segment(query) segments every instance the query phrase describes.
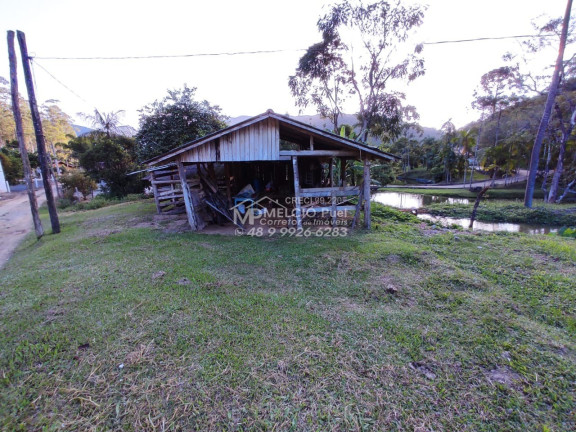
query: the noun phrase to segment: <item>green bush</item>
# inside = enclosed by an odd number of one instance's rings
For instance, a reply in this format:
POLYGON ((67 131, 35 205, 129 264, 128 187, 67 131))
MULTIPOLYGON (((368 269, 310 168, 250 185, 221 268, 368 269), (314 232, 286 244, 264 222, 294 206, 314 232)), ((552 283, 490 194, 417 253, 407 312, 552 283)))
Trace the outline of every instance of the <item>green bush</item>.
POLYGON ((558 231, 558 235, 564 237, 576 238, 576 228, 567 227, 563 227, 558 231))
POLYGON ((93 210, 112 205, 128 202, 142 200, 143 196, 139 194, 131 194, 123 198, 111 198, 104 195, 97 195, 94 199, 87 201, 76 203, 66 198, 58 200, 58 207, 66 211, 78 211, 93 210))
POLYGON ((79 171, 75 171, 67 174, 60 177, 60 181, 64 188, 66 197, 69 199, 72 199, 76 188, 85 196, 89 195, 93 190, 97 189, 97 185, 95 181, 87 176, 83 173, 79 171))
POLYGON ((394 208, 377 203, 372 202, 371 207, 371 216, 373 221, 377 223, 385 222, 390 221, 399 222, 418 223, 422 221, 416 216, 408 212, 403 212, 394 208))
POLYGON ((6 181, 11 184, 16 184, 23 176, 23 167, 19 152, 17 149, 13 149, 6 147, 0 148, 0 162, 2 165, 6 181))
POLYGON ((57 207, 61 209, 66 209, 72 206, 73 205, 73 201, 71 199, 67 198, 61 198, 57 200, 57 207))
POLYGON ((78 203, 74 206, 76 211, 88 210, 92 210, 119 203, 122 201, 118 199, 109 199, 101 196, 97 196, 92 200, 78 203))

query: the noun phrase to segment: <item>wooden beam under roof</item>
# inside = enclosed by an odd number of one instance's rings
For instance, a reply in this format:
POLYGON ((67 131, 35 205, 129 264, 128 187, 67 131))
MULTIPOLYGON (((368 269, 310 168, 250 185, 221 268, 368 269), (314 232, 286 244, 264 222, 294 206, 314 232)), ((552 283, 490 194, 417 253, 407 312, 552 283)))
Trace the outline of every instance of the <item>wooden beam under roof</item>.
POLYGON ((282 150, 279 152, 280 156, 312 156, 335 157, 359 157, 359 152, 352 151, 346 150, 282 150))

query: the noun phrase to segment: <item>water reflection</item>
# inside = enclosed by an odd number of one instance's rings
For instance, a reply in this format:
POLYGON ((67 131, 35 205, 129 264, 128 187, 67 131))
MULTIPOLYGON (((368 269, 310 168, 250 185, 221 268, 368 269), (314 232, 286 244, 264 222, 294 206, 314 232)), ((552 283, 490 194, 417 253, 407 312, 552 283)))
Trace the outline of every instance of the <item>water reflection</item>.
MULTIPOLYGON (((475 230, 480 230, 492 232, 498 231, 513 232, 517 232, 529 234, 546 234, 558 232, 558 228, 546 226, 511 223, 496 223, 476 221, 475 220, 473 228, 475 230)), ((468 228, 470 219, 466 218, 455 218, 427 215, 429 214, 418 214, 419 219, 434 221, 442 225, 449 225, 453 224, 458 225, 464 228, 468 228)))
POLYGON ((430 204, 435 203, 462 204, 466 204, 470 203, 470 200, 465 198, 457 198, 429 195, 425 195, 409 193, 389 192, 378 192, 372 196, 372 200, 379 203, 402 209, 417 209, 430 204))
MULTIPOLYGON (((432 203, 465 204, 469 204, 471 200, 464 198, 456 198, 408 193, 390 192, 378 192, 371 197, 373 201, 401 209, 418 209, 432 203)), ((473 229, 493 232, 498 231, 513 232, 517 232, 529 234, 547 234, 557 232, 558 228, 546 226, 510 223, 494 223, 475 221, 473 229)), ((458 225, 464 228, 469 228, 469 218, 453 218, 420 214, 419 218, 436 222, 442 225, 448 225, 453 224, 458 225)))

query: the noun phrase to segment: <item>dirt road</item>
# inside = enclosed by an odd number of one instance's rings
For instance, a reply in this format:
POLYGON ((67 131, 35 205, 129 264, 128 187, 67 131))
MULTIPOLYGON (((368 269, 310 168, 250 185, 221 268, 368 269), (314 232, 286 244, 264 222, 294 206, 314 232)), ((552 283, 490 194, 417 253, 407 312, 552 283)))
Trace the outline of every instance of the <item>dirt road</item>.
MULTIPOLYGON (((473 182, 471 187, 469 183, 465 185, 461 183, 453 184, 439 184, 421 185, 417 184, 403 185, 389 185, 388 187, 396 188, 435 189, 464 189, 489 186, 493 180, 484 180, 477 182, 473 182)), ((526 181, 528 176, 528 170, 519 170, 518 174, 508 179, 501 178, 494 181, 495 185, 500 186, 526 181)))
MULTIPOLYGON (((0 202, 0 270, 6 264, 14 251, 24 238, 33 228, 33 224, 27 192, 19 192, 10 194, 3 194, 0 202)), ((45 200, 45 196, 43 190, 36 191, 38 203, 40 206, 45 200)))

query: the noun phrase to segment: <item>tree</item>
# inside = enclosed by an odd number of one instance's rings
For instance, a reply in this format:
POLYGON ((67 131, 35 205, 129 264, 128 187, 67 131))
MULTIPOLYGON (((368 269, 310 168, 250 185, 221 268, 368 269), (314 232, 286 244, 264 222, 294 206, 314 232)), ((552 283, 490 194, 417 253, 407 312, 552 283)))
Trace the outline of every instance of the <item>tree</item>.
POLYGON ((84 116, 90 120, 95 130, 89 133, 71 140, 64 146, 70 153, 71 157, 77 159, 80 166, 93 180, 103 182, 102 188, 107 195, 114 197, 121 197, 131 193, 140 193, 143 189, 142 176, 135 175, 127 176, 131 172, 136 171, 138 167, 136 149, 137 151, 136 139, 123 136, 120 126, 120 119, 123 111, 115 111, 108 113, 95 110, 93 115, 84 116))
MULTIPOLYGON (((556 202, 560 184, 564 180, 567 184, 564 162, 574 126, 574 118, 576 111, 576 74, 573 55, 571 59, 558 61, 555 68, 559 68, 558 78, 555 92, 556 94, 546 127, 542 133, 542 143, 544 147, 544 168, 542 188, 545 194, 545 201, 552 203, 556 202), (548 192, 548 177, 555 160, 555 166, 550 187, 548 192)), ((522 43, 525 49, 522 61, 524 65, 529 63, 530 56, 541 56, 541 49, 551 47, 557 40, 565 48, 576 41, 574 34, 574 24, 568 25, 565 30, 569 16, 568 9, 564 19, 560 18, 550 19, 541 25, 533 24, 539 35, 522 43), (551 33, 556 35, 558 39, 548 37, 551 33)), ((524 95, 532 95, 544 105, 548 91, 547 84, 550 80, 550 76, 545 74, 534 75, 518 64, 516 68, 515 85, 524 95)), ((537 168, 539 176, 542 163, 538 160, 537 168)), ((541 122, 542 115, 540 110, 539 118, 541 122)), ((532 142, 538 137, 535 133, 532 142)))
POLYGON ((0 148, 0 160, 2 164, 5 177, 6 181, 11 184, 17 184, 19 180, 23 178, 23 164, 21 159, 19 150, 6 146, 4 147, 0 148))
POLYGON ((403 172, 409 171, 413 168, 417 168, 422 161, 422 147, 418 139, 423 135, 423 130, 417 123, 402 123, 393 137, 381 135, 383 143, 380 147, 383 150, 388 151, 394 154, 401 155, 402 158, 401 163, 403 172))
POLYGON ((328 13, 318 21, 317 26, 322 34, 322 41, 311 46, 300 60, 296 73, 289 80, 289 86, 298 106, 303 108, 311 104, 315 105, 322 115, 329 117, 334 123, 336 133, 338 129, 338 117, 348 96, 355 96, 358 102, 358 115, 360 122, 359 140, 366 142, 371 129, 378 124, 389 130, 396 128, 403 120, 405 113, 403 105, 404 94, 390 89, 392 81, 411 81, 424 74, 424 63, 420 55, 422 46, 417 46, 414 52, 398 59, 398 47, 405 43, 412 30, 423 23, 424 9, 419 6, 402 6, 399 1, 393 4, 383 0, 370 4, 344 0, 330 8, 328 13))
MULTIPOLYGON (((490 123, 493 127, 484 127, 484 135, 490 134, 492 137, 492 147, 498 147, 500 138, 502 114, 504 109, 512 105, 516 100, 515 95, 511 93, 514 81, 515 67, 503 66, 488 72, 481 77, 480 89, 475 91, 472 106, 480 111, 482 116, 492 121, 490 123)), ((500 168, 499 164, 494 163, 493 156, 497 151, 493 151, 486 154, 493 159, 488 164, 493 175, 492 182, 493 186, 500 168)))
POLYGON ((4 77, 0 77, 0 146, 4 145, 6 142, 14 139, 16 134, 15 131, 14 121, 11 108, 10 99, 10 90, 7 88, 8 82, 4 77))
POLYGON ((482 112, 488 112, 489 116, 494 116, 501 112, 505 107, 509 106, 511 97, 510 90, 514 81, 514 76, 515 68, 508 66, 502 66, 486 73, 481 77, 480 86, 474 93, 474 99, 472 106, 482 112))
POLYGON ((98 186, 96 182, 91 178, 84 173, 79 171, 74 171, 76 172, 71 172, 64 175, 59 179, 62 184, 65 192, 64 194, 65 198, 72 199, 74 198, 74 193, 78 190, 85 197, 94 191, 98 186))
POLYGON ((443 133, 439 155, 441 158, 444 174, 445 183, 450 183, 455 175, 457 175, 461 167, 463 158, 454 151, 454 145, 459 142, 455 126, 450 119, 442 125, 441 129, 443 133))
POLYGON ((531 208, 535 186, 541 147, 554 103, 556 97, 556 93, 560 82, 560 75, 563 63, 564 52, 568 36, 568 31, 570 19, 570 15, 572 4, 572 0, 568 0, 565 15, 562 24, 562 29, 560 39, 558 55, 554 72, 542 118, 534 144, 532 151, 529 170, 529 175, 526 187, 524 203, 526 207, 531 208))
POLYGON ((463 184, 466 185, 466 178, 468 162, 472 151, 476 144, 476 130, 470 129, 465 129, 458 131, 458 135, 459 145, 461 149, 462 154, 465 159, 465 161, 463 184))
POLYGON ((144 189, 141 180, 138 176, 128 176, 127 174, 138 169, 136 161, 135 148, 135 139, 119 136, 105 136, 97 138, 92 148, 80 156, 80 164, 93 179, 104 182, 103 189, 108 196, 119 197, 125 196, 131 193, 140 193, 144 189))
POLYGON ((45 102, 41 107, 42 124, 46 140, 52 145, 61 142, 66 142, 68 135, 76 135, 71 125, 71 120, 70 116, 63 112, 56 104, 59 101, 51 99, 45 102))
POLYGON ((554 134, 558 142, 558 152, 557 161, 546 202, 555 203, 559 192, 560 182, 564 174, 565 168, 564 163, 567 147, 570 141, 574 142, 573 132, 576 125, 576 78, 572 78, 571 80, 562 82, 558 90, 558 95, 554 104, 554 118, 551 122, 556 125, 556 134, 554 134))
MULTIPOLYGON (((0 77, 0 147, 13 140, 16 139, 16 129, 12 112, 12 105, 9 84, 5 78, 0 77)), ((19 97, 19 103, 23 125, 24 139, 26 147, 29 152, 34 152, 36 147, 32 121, 29 106, 25 98, 19 97)))
POLYGON ((85 118, 90 121, 96 132, 105 135, 109 138, 115 135, 122 135, 120 128, 120 122, 124 112, 123 110, 114 111, 106 113, 107 112, 101 112, 95 109, 93 115, 84 115, 85 118))
POLYGON ((304 109, 310 104, 314 104, 322 117, 330 119, 333 125, 333 132, 338 134, 340 125, 339 120, 342 107, 347 98, 346 88, 347 76, 343 73, 345 65, 335 48, 327 39, 310 47, 307 52, 300 60, 296 75, 290 77, 289 86, 293 95, 296 99, 296 105, 304 109))
POLYGON ((73 139, 69 142, 68 147, 78 159, 80 165, 92 179, 104 182, 103 189, 106 194, 113 197, 121 197, 131 193, 140 193, 144 189, 140 176, 128 176, 127 174, 138 169, 135 150, 137 145, 134 139, 122 136, 104 134, 97 132, 73 139))
POLYGON ((41 107, 42 126, 47 144, 47 151, 55 166, 57 175, 61 174, 59 162, 69 158, 69 153, 66 149, 64 143, 68 140, 70 136, 75 136, 75 132, 71 125, 71 118, 55 104, 59 101, 50 99, 44 103, 41 107))
POLYGON ((207 101, 198 101, 194 100, 196 89, 185 86, 180 90, 169 90, 167 96, 160 101, 157 100, 141 109, 139 121, 140 127, 136 136, 137 144, 137 152, 139 160, 143 161, 157 156, 196 139, 224 128, 227 117, 223 116, 219 107, 211 104, 207 101))

